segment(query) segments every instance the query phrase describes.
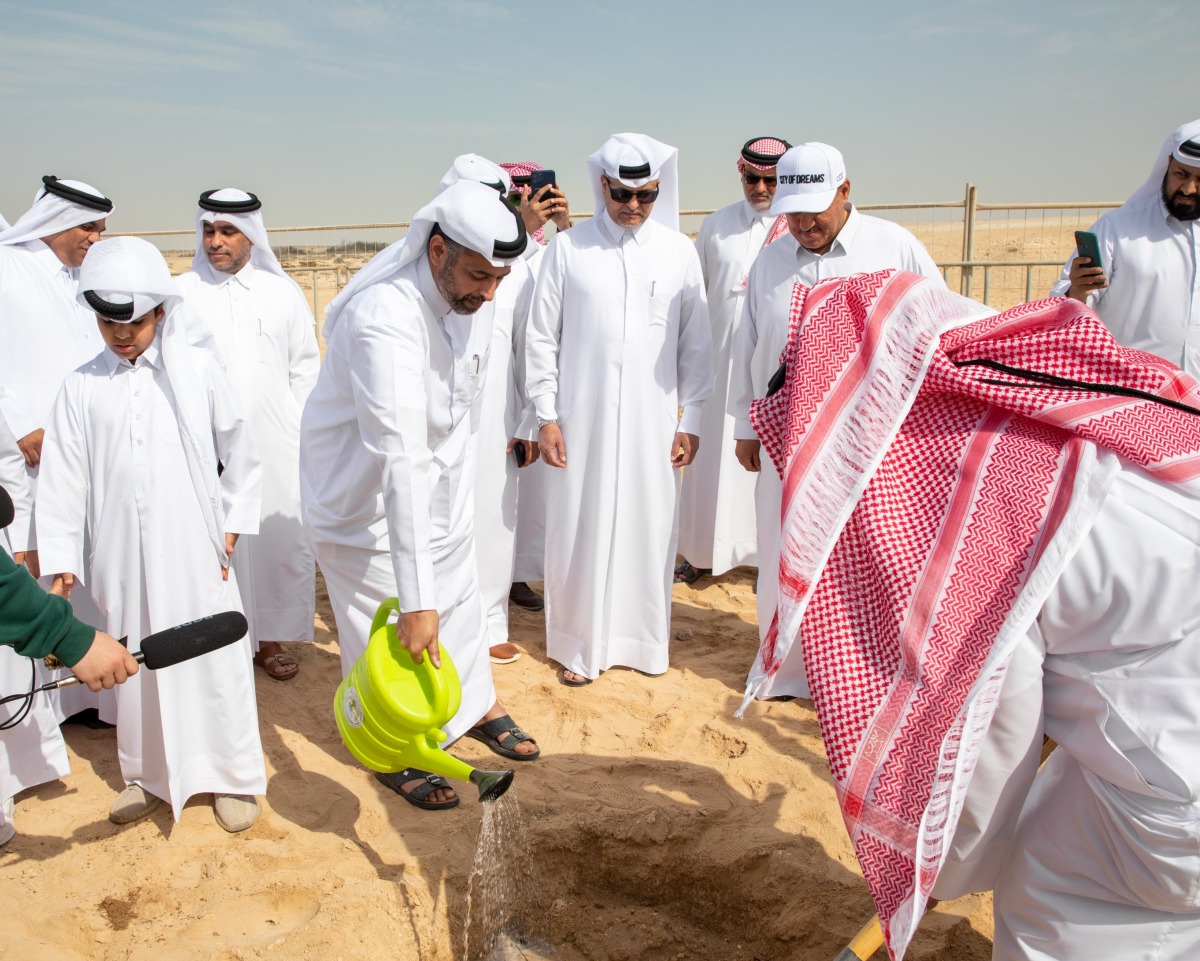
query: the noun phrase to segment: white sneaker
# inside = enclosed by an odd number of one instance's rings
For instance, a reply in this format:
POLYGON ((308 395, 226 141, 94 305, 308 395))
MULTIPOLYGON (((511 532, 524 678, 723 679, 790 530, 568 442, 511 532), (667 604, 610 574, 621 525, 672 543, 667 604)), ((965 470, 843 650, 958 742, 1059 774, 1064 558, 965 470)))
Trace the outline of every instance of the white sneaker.
POLYGON ((0 847, 8 843, 16 834, 14 822, 14 816, 15 804, 13 798, 9 798, 0 805, 0 847))
POLYGON ((254 824, 261 812, 257 799, 253 796, 247 796, 227 794, 215 794, 213 803, 215 818, 218 824, 227 832, 234 833, 246 830, 254 824))
POLYGON ((113 804, 108 817, 111 822, 117 824, 127 824, 138 820, 150 814, 162 803, 162 799, 151 794, 139 785, 130 783, 117 797, 113 804))

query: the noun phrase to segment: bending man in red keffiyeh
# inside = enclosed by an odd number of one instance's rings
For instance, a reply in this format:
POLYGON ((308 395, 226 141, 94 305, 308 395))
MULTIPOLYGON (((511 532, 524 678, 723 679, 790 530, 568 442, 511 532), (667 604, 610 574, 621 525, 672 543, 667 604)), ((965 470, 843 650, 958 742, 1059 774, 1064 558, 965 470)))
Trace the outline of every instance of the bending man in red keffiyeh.
POLYGON ((1120 347, 1088 309, 1065 298, 1028 304, 997 315, 911 273, 879 272, 795 289, 784 388, 753 406, 754 427, 784 476, 779 612, 751 672, 746 701, 801 647, 842 811, 894 958, 901 958, 929 899, 995 887, 997 959, 1183 959, 1200 951, 1200 700, 1192 690, 1200 673, 1200 386, 1158 357, 1120 347), (1036 772, 1043 730, 1062 747, 1036 772))

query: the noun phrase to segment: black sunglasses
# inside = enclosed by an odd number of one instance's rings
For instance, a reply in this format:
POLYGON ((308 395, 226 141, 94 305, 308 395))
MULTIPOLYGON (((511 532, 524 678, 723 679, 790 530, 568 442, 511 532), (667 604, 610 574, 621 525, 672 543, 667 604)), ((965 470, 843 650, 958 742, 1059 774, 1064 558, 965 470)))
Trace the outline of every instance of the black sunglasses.
POLYGON ((743 172, 743 180, 747 185, 754 186, 764 181, 767 186, 775 186, 778 179, 774 176, 765 176, 743 172))
POLYGON ((616 203, 627 203, 635 196, 640 204, 649 204, 655 201, 659 194, 659 188, 634 190, 618 187, 608 180, 607 184, 609 196, 616 203))

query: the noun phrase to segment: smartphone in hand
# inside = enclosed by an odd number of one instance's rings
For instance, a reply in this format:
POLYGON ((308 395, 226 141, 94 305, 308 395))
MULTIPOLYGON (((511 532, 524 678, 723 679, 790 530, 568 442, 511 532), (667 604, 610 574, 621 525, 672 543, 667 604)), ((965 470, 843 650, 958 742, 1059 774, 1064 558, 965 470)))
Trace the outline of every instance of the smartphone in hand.
POLYGON ((1078 257, 1090 259, 1089 267, 1103 267, 1098 239, 1094 233, 1087 231, 1075 231, 1074 235, 1076 240, 1078 257))
POLYGON ((530 175, 529 182, 531 192, 531 196, 536 196, 543 187, 549 185, 556 188, 556 172, 551 169, 543 170, 532 171, 530 175))

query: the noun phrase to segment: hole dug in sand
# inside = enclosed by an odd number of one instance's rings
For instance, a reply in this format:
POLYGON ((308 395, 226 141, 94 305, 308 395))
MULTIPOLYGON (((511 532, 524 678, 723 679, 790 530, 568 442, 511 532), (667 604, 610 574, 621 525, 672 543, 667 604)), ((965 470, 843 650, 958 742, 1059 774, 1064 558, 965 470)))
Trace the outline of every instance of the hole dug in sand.
MULTIPOLYGON (((752 788, 701 764, 677 760, 560 755, 516 788, 522 812, 519 824, 505 826, 502 848, 528 851, 528 870, 500 886, 504 918, 487 941, 477 927, 488 893, 478 885, 472 893, 470 945, 455 944, 456 961, 831 961, 874 912, 864 881, 834 853, 846 845, 841 823, 797 823, 791 794, 775 782, 752 788)), ((988 961, 990 942, 961 917, 929 915, 909 954, 910 961, 988 961)), ((450 928, 462 932, 467 908, 465 889, 450 928)), ((723 753, 736 754, 737 744, 722 742, 723 753)))

